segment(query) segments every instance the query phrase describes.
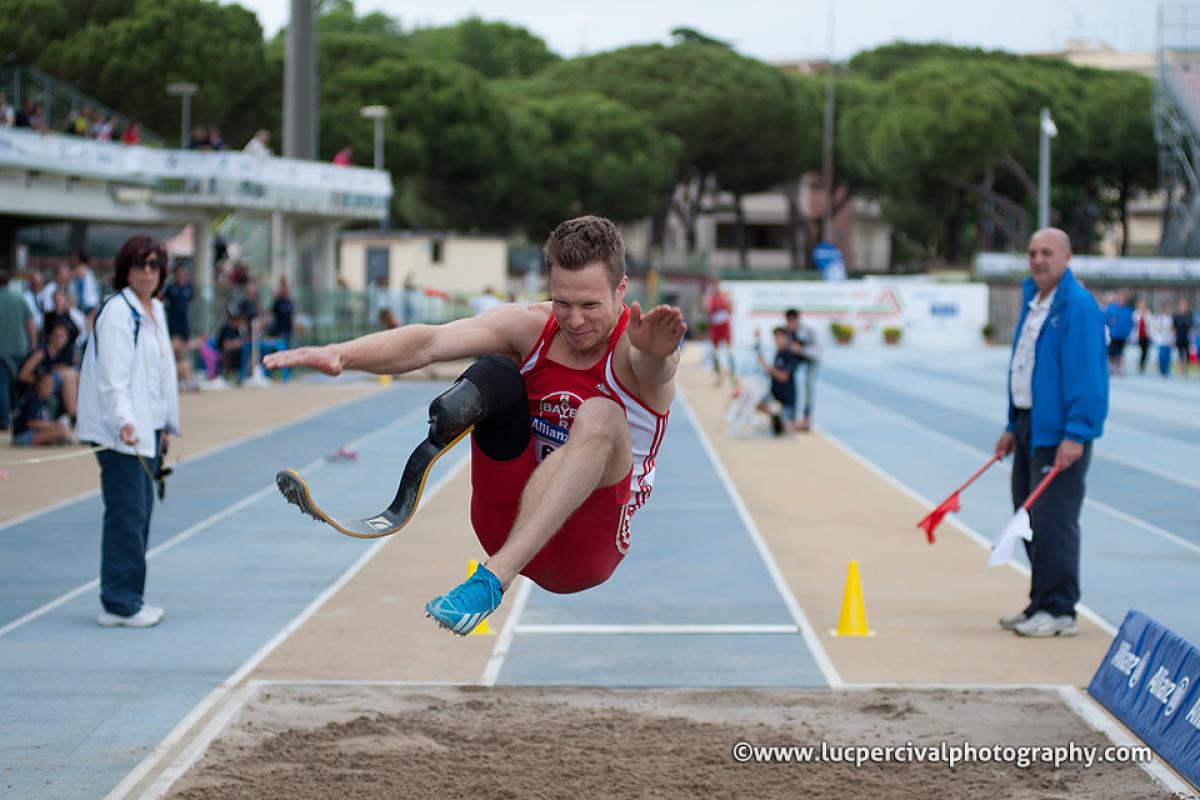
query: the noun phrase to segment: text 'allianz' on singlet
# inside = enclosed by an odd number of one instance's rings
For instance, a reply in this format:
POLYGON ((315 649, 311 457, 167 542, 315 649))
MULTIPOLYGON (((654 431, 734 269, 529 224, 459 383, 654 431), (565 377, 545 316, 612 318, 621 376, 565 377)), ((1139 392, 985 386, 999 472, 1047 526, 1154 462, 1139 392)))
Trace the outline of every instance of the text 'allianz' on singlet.
POLYGON ((656 456, 666 431, 669 413, 657 413, 621 384, 613 368, 614 350, 628 323, 630 310, 626 306, 610 337, 603 357, 590 367, 583 369, 572 368, 551 360, 547 354, 558 329, 555 317, 551 314, 536 344, 521 366, 529 400, 533 443, 538 463, 568 440, 571 425, 583 401, 595 397, 604 397, 618 403, 624 410, 630 435, 633 461, 630 483, 631 498, 626 520, 648 500, 653 486, 656 456))

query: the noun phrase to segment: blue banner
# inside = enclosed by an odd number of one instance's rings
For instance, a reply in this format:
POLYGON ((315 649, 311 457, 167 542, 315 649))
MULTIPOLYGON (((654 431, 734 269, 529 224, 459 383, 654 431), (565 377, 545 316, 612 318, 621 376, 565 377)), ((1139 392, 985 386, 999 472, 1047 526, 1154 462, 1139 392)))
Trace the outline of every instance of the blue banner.
POLYGON ((1088 688, 1089 694, 1107 708, 1194 785, 1200 786, 1200 648, 1136 610, 1130 610, 1088 688))

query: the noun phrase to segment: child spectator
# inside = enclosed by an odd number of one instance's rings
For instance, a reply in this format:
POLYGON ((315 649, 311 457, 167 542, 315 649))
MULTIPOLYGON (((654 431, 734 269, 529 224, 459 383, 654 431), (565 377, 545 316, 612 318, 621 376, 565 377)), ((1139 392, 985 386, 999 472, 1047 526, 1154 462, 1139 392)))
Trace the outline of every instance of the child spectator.
POLYGON ((25 392, 19 404, 14 421, 12 441, 15 446, 37 446, 67 443, 70 437, 70 430, 65 420, 57 419, 59 408, 58 400, 55 394, 55 382, 53 370, 46 369, 38 372, 32 389, 25 392))

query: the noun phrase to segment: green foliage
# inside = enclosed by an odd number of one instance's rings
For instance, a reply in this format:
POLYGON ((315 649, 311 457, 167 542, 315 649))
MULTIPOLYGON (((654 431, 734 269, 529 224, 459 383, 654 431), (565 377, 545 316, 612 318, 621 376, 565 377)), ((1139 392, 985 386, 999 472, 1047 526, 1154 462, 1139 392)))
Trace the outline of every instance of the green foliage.
POLYGON ((415 30, 409 36, 408 43, 414 52, 426 58, 450 61, 467 66, 489 79, 528 77, 561 59, 548 49, 544 41, 523 28, 499 22, 486 22, 477 17, 471 17, 453 26, 415 30))
POLYGON ((853 339, 855 331, 853 325, 834 321, 830 323, 830 331, 832 336, 840 343, 848 343, 853 339))
POLYGON ((675 176, 674 167, 681 145, 675 137, 658 132, 646 116, 604 96, 583 94, 546 99, 533 98, 517 102, 510 110, 514 128, 514 158, 510 188, 513 203, 521 208, 520 223, 532 241, 541 241, 560 220, 580 213, 597 213, 623 222, 647 217, 652 211, 656 195, 672 186, 675 176))

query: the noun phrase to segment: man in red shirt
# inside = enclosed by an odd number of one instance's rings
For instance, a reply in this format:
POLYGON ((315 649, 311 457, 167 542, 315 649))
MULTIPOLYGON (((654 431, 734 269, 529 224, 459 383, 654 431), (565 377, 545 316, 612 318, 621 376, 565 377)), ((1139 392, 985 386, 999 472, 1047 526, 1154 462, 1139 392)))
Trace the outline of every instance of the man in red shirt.
POLYGON ((605 218, 586 216, 560 223, 544 246, 551 301, 529 305, 504 304, 473 317, 441 325, 410 325, 338 344, 271 354, 263 364, 268 368, 308 366, 334 376, 349 368, 382 374, 400 374, 440 362, 484 355, 430 406, 430 436, 411 457, 400 489, 423 480, 431 461, 472 430, 472 523, 490 559, 461 585, 426 604, 426 612, 441 626, 465 636, 499 606, 503 593, 521 573, 548 590, 563 593, 583 590, 607 580, 628 550, 631 514, 648 500, 653 484, 656 458, 675 391, 678 345, 687 328, 679 308, 661 305, 643 314, 638 302, 626 308, 625 244, 617 227, 605 218))
POLYGON ((712 349, 713 368, 716 375, 716 386, 722 383, 721 359, 721 351, 724 347, 724 356, 731 378, 736 385, 736 375, 734 371, 731 343, 732 304, 727 294, 721 291, 718 285, 714 283, 705 295, 705 309, 708 317, 710 342, 712 349))

